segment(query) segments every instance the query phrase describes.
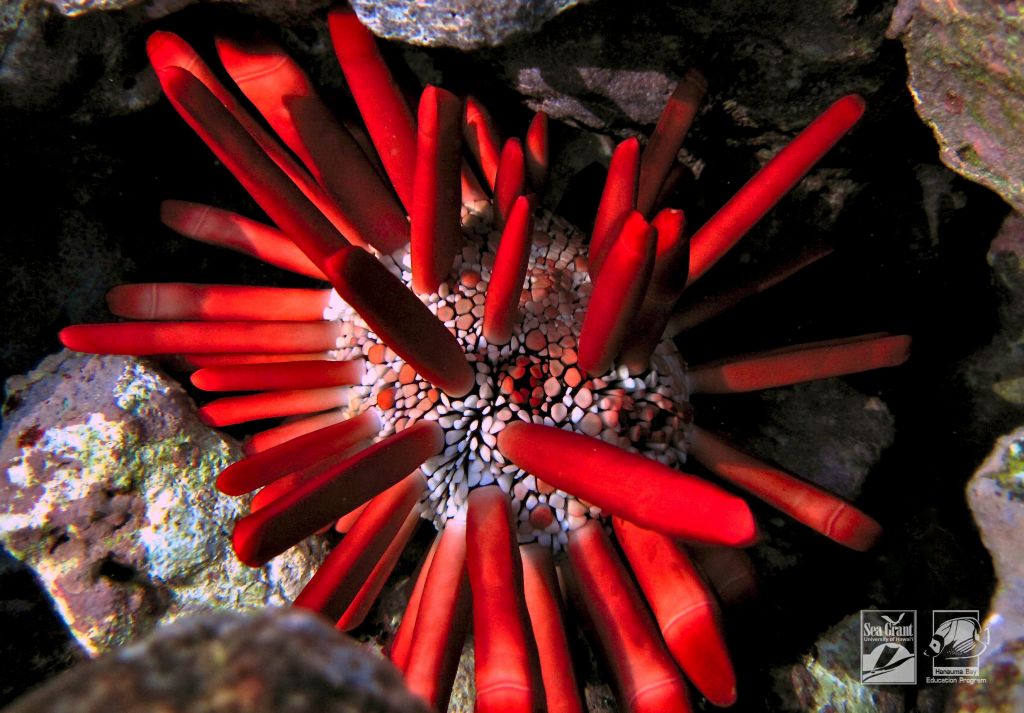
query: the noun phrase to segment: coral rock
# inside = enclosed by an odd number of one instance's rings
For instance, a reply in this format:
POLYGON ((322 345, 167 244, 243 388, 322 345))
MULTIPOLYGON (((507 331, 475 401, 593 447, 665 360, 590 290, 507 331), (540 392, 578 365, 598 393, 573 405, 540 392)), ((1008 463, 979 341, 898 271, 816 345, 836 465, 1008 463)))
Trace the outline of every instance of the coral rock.
POLYGON ((991 555, 998 582, 987 623, 990 627, 991 638, 988 650, 981 655, 983 664, 997 656, 1000 647, 1024 649, 1024 561, 1020 556, 1020 544, 1024 534, 1024 427, 999 439, 990 455, 974 475, 967 488, 968 501, 983 542, 991 555))
POLYGON ((1024 147, 1019 138, 1024 130, 1024 51, 1020 42, 1024 21, 1017 3, 993 3, 982 0, 900 0, 888 35, 895 36, 902 32, 910 73, 909 85, 916 101, 918 113, 932 128, 940 145, 942 161, 955 171, 994 190, 1019 211, 1024 210, 1024 147))
POLYGON ((987 648, 981 653, 979 674, 985 683, 958 685, 949 700, 947 711, 978 710, 1005 713, 1021 710, 1024 705, 1024 581, 1024 563, 1020 556, 1020 544, 1024 534, 1024 428, 1019 428, 997 441, 992 453, 975 473, 967 488, 968 502, 983 542, 991 555, 997 578, 997 586, 984 626, 988 627, 990 640, 987 648))
POLYGON ((356 0, 351 3, 361 21, 380 37, 426 46, 453 47, 464 50, 501 44, 516 36, 535 31, 544 23, 559 13, 578 4, 578 0, 548 0, 526 3, 515 0, 487 0, 483 2, 470 0, 432 0, 428 2, 409 0, 394 0, 385 3, 356 0))
POLYGON ((35 571, 79 643, 93 654, 127 642, 162 621, 218 606, 253 607, 290 602, 323 557, 319 542, 299 548, 265 568, 246 568, 231 553, 224 528, 245 510, 244 502, 221 495, 213 486, 217 473, 239 455, 238 447, 229 439, 199 423, 192 404, 181 387, 142 361, 121 357, 88 357, 67 352, 47 358, 35 372, 8 380, 0 459, 4 473, 0 480, 0 542, 35 571))

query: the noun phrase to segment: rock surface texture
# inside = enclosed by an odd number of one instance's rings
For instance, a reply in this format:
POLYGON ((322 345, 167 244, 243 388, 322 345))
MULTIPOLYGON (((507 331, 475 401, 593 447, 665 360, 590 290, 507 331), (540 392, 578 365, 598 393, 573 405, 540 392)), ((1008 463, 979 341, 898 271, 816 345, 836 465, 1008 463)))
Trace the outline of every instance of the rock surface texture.
POLYGON ((426 713, 426 708, 405 689, 397 670, 334 630, 325 620, 297 609, 268 609, 252 616, 223 611, 194 616, 160 629, 147 639, 69 671, 5 709, 7 713, 40 713, 59 710, 65 713, 91 713, 160 711, 164 713, 192 713, 196 711, 243 711, 251 713, 426 713))
MULTIPOLYGON (((145 58, 143 47, 147 23, 195 4, 200 0, 16 0, 0 5, 0 105, 7 109, 27 112, 54 111, 86 122, 94 117, 119 116, 135 112, 156 102, 160 95, 158 84, 145 58)), ((243 8, 246 13, 280 24, 300 22, 322 13, 329 4, 326 0, 294 0, 284 3, 273 0, 230 0, 224 4, 243 8)))
POLYGON ((955 171, 996 191, 1018 211, 1024 211, 1024 143, 1019 139, 1024 131, 1024 6, 1019 2, 989 2, 985 0, 901 0, 894 14, 889 37, 902 36, 910 72, 909 85, 921 116, 933 129, 940 148, 942 161, 955 171))
POLYGON ((419 2, 415 0, 390 0, 383 2, 356 0, 351 4, 363 23, 380 37, 419 45, 435 47, 452 47, 463 50, 499 45, 520 35, 533 32, 560 12, 578 4, 579 0, 535 0, 527 3, 516 0, 434 0, 430 2, 419 2))
POLYGON ((1021 542, 1024 537, 1024 428, 1019 428, 998 441, 993 451, 971 479, 967 490, 968 502, 984 543, 992 557, 997 579, 996 590, 984 625, 988 627, 990 639, 987 649, 980 656, 980 677, 987 679, 984 685, 959 685, 947 705, 949 711, 971 710, 1007 713, 1024 709, 1024 562, 1020 555, 1021 542))
POLYGON ((33 569, 78 642, 92 654, 126 643, 158 624, 189 613, 222 606, 241 609, 288 603, 296 595, 323 556, 319 545, 296 549, 262 569, 243 566, 230 551, 229 524, 246 509, 244 502, 221 495, 213 486, 217 472, 239 456, 233 441, 201 424, 184 389, 145 362, 129 358, 76 355, 66 352, 45 359, 35 372, 8 381, 0 457, 0 543, 33 569))
POLYGON ((895 437, 895 421, 884 401, 877 397, 864 395, 840 379, 830 379, 766 391, 760 395, 767 412, 764 420, 759 422, 755 432, 743 438, 749 449, 787 469, 848 500, 856 500, 871 469, 877 464, 882 452, 892 444, 895 437))
POLYGON ((987 259, 992 271, 993 280, 999 290, 998 329, 989 344, 971 357, 964 367, 964 376, 971 389, 974 420, 988 434, 1006 429, 1006 423, 1019 423, 1021 410, 1024 406, 1024 299, 1024 217, 1011 211, 1002 223, 996 236, 989 246, 987 259))
POLYGON ((879 88, 887 75, 877 65, 890 6, 859 7, 845 0, 810 3, 795 2, 752 3, 747 0, 729 0, 708 5, 675 1, 645 5, 642 13, 628 3, 594 2, 568 10, 529 37, 483 54, 495 64, 496 73, 525 97, 531 108, 544 110, 554 118, 601 130, 617 130, 654 123, 675 83, 689 67, 699 67, 711 81, 709 104, 723 115, 715 131, 726 131, 721 122, 731 122, 753 134, 757 129, 790 132, 801 128, 835 97, 854 91, 870 95, 879 88))

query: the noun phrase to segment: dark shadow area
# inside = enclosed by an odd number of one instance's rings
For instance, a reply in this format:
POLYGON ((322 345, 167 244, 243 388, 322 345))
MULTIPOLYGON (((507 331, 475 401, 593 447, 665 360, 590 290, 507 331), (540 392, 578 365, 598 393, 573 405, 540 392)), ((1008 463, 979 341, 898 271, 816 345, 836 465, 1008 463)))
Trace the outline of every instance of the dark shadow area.
POLYGON ((53 676, 83 658, 84 654, 72 639, 64 623, 53 609, 50 601, 27 568, 0 547, 0 630, 6 633, 0 639, 0 660, 2 667, 0 678, 0 706, 5 706, 34 685, 53 676))

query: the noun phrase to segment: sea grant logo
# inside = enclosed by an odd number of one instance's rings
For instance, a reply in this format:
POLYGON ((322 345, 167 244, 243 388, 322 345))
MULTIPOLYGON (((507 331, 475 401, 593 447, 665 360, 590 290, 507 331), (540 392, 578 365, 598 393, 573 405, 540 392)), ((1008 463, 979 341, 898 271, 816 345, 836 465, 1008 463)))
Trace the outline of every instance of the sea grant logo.
POLYGON ((927 683, 954 683, 958 682, 973 683, 985 682, 979 676, 979 657, 989 644, 989 630, 980 626, 979 610, 934 610, 932 617, 932 638, 922 652, 927 657, 931 658, 932 676, 926 678, 927 683))
POLYGON ((861 610, 861 683, 876 685, 916 684, 917 678, 916 655, 916 610, 861 610))

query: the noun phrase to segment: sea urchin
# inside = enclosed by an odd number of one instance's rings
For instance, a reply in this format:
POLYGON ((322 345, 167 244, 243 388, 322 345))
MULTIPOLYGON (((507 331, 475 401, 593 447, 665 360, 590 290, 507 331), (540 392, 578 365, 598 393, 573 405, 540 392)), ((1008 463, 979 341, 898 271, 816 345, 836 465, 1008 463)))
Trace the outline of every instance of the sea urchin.
POLYGON ((253 119, 189 46, 168 32, 149 39, 149 56, 171 103, 276 224, 277 229, 209 206, 167 201, 161 219, 179 232, 329 283, 334 289, 290 289, 181 284, 123 285, 111 291, 108 302, 115 315, 143 321, 68 327, 60 337, 71 349, 99 353, 180 355, 200 390, 255 393, 215 399, 199 410, 204 422, 221 426, 272 417, 303 416, 249 439, 246 458, 223 471, 216 486, 231 496, 259 492, 232 535, 238 557, 255 567, 333 523, 346 534, 296 601, 351 628, 362 621, 422 516, 440 531, 418 577, 390 654, 411 688, 437 709, 445 709, 472 607, 478 710, 583 711, 563 625, 563 588, 573 594, 607 656, 624 710, 688 711, 684 673, 713 704, 728 705, 735 700, 735 680, 718 623, 717 605, 680 543, 710 543, 720 555, 756 540, 755 522, 746 502, 716 485, 676 470, 691 454, 718 475, 849 548, 867 549, 881 531, 877 523, 842 500, 749 456, 693 423, 688 394, 746 391, 898 364, 907 357, 909 338, 879 334, 780 349, 687 369, 670 337, 672 328, 708 316, 709 306, 672 318, 680 295, 761 218, 861 116, 865 105, 854 95, 835 102, 698 230, 689 235, 681 210, 659 209, 674 160, 704 93, 703 77, 693 71, 681 80, 646 148, 630 138, 615 149, 590 240, 535 201, 547 173, 547 118, 538 113, 524 139, 501 142, 481 105, 432 86, 424 90, 414 119, 369 34, 346 8, 329 15, 334 47, 369 134, 336 122, 296 63, 270 41, 217 40, 224 68, 278 136, 253 119), (475 171, 463 160, 463 142, 476 163, 475 171))

